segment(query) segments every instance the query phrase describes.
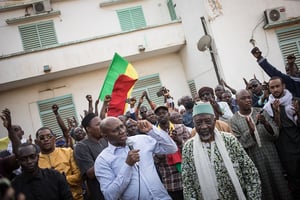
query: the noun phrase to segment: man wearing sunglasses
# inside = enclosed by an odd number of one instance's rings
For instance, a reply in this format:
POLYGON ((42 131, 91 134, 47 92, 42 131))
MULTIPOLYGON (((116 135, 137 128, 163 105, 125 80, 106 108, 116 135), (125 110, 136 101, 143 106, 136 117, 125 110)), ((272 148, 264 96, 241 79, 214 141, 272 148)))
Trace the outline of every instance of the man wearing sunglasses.
POLYGON ((288 89, 293 95, 294 96, 299 98, 300 96, 300 78, 290 76, 283 73, 270 64, 267 60, 267 59, 262 56, 262 53, 258 47, 254 47, 251 51, 252 55, 256 58, 258 63, 260 66, 270 77, 277 76, 281 78, 285 84, 287 90, 288 89))
POLYGON ((255 79, 251 79, 249 82, 247 89, 249 90, 252 95, 252 106, 255 107, 260 107, 262 108, 265 104, 267 102, 262 100, 267 98, 265 98, 265 94, 262 85, 259 80, 255 79))
POLYGON ((39 161, 38 163, 40 168, 47 168, 54 169, 65 175, 68 183, 70 187, 74 200, 82 200, 83 198, 81 184, 82 182, 80 172, 74 158, 73 151, 71 148, 56 148, 55 143, 56 139, 54 134, 50 128, 45 127, 41 127, 41 128, 37 130, 35 143, 40 147, 41 152, 39 156, 39 161))

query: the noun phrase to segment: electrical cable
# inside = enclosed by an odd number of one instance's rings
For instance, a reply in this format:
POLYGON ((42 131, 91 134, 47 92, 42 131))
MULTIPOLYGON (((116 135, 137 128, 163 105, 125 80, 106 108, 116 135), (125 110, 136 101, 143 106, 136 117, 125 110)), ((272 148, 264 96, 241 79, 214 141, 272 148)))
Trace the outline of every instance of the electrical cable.
POLYGON ((140 170, 139 165, 136 165, 138 172, 138 200, 140 200, 140 170))

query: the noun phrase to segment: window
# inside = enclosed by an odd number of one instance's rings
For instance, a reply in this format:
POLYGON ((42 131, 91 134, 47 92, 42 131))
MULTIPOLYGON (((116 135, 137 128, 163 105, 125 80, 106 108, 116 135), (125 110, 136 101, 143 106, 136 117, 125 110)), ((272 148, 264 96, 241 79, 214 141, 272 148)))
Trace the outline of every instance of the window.
POLYGON ((119 19, 122 31, 127 31, 141 28, 146 26, 146 24, 142 8, 143 7, 139 6, 137 7, 130 8, 119 10, 117 10, 117 14, 119 19))
POLYGON ((19 26, 19 29, 23 45, 24 50, 31 50, 33 49, 45 47, 51 45, 58 44, 57 39, 54 27, 54 25, 53 21, 46 21, 44 22, 40 22, 35 24, 31 24, 19 26))
POLYGON ((196 85, 195 84, 194 80, 190 80, 192 81, 188 81, 189 88, 192 95, 193 98, 197 93, 196 85))
POLYGON ((286 28, 288 29, 283 29, 276 31, 277 36, 279 41, 280 48, 285 62, 286 62, 286 58, 288 55, 293 53, 296 57, 297 58, 295 62, 299 68, 300 66, 300 26, 295 26, 297 27, 286 28))
POLYGON ((177 19, 176 13, 174 7, 173 1, 172 0, 168 0, 167 5, 169 10, 170 16, 172 21, 177 19))
POLYGON ((74 102, 71 94, 70 95, 60 96, 62 97, 53 98, 37 102, 40 114, 41 122, 42 120, 42 125, 48 127, 58 136, 63 134, 58 124, 55 116, 53 112, 52 111, 52 106, 53 104, 57 104, 59 106, 59 110, 58 110, 61 117, 64 121, 65 125, 68 126, 67 122, 67 118, 71 118, 74 116, 77 120, 74 102))
MULTIPOLYGON (((139 100, 143 91, 147 91, 149 98, 157 105, 163 105, 164 103, 164 97, 157 97, 157 94, 156 94, 162 86, 161 82, 160 81, 159 74, 155 74, 148 76, 139 78, 134 87, 131 95, 132 97, 136 97, 137 101, 139 100)), ((148 103, 144 97, 143 105, 144 105, 149 108, 150 108, 149 104, 148 103)))

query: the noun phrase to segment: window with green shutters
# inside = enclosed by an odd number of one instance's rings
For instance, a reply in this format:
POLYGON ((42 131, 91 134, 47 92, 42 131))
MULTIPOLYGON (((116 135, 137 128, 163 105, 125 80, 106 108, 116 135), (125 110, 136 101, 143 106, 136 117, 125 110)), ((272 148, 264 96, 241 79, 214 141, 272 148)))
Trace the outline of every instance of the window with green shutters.
MULTIPOLYGON (((138 101, 141 96, 143 91, 147 91, 149 98, 157 105, 163 105, 164 103, 164 97, 157 97, 157 94, 156 94, 162 86, 160 79, 159 74, 154 74, 152 75, 147 76, 143 77, 140 77, 138 81, 136 83, 134 87, 131 95, 132 97, 136 97, 137 101, 138 103, 138 101)), ((149 108, 151 108, 150 107, 145 97, 142 105, 144 105, 149 108)))
POLYGON ((53 21, 46 21, 37 23, 33 24, 30 24, 19 26, 19 29, 21 37, 24 50, 30 50, 38 48, 47 47, 45 46, 53 45, 58 43, 55 30, 53 21))
POLYGON ((42 126, 45 126, 50 128, 56 135, 57 136, 59 136, 63 134, 57 122, 56 117, 53 112, 52 109, 52 105, 56 103, 59 107, 59 113, 64 122, 66 126, 68 126, 67 122, 67 118, 73 118, 73 115, 77 121, 75 106, 73 102, 73 99, 71 94, 68 95, 62 96, 61 97, 53 98, 37 102, 39 110, 40 116, 42 122, 42 126))
POLYGON ((117 10, 117 14, 119 19, 122 31, 126 31, 133 30, 145 27, 146 25, 145 19, 141 5, 137 7, 135 7, 119 10, 117 10))
POLYGON ((170 17, 172 21, 177 19, 176 13, 174 8, 174 4, 172 0, 168 0, 167 2, 168 10, 169 8, 170 17))
POLYGON ((279 45, 284 59, 285 63, 287 62, 286 57, 290 54, 294 54, 296 57, 297 58, 295 62, 299 68, 300 66, 300 26, 294 26, 296 27, 292 27, 284 29, 283 29, 276 31, 277 36, 279 41, 279 45))

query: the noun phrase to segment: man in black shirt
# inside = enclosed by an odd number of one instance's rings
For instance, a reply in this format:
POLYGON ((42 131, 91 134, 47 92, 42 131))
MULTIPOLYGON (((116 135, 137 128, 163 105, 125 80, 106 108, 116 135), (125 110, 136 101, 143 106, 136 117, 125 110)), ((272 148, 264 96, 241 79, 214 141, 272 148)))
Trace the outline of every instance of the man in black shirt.
POLYGON ((55 170, 51 169, 42 169, 38 167, 39 151, 37 146, 33 144, 28 144, 26 143, 19 146, 17 152, 17 158, 19 163, 22 168, 22 174, 18 175, 12 182, 12 185, 15 190, 16 198, 17 200, 20 196, 24 196, 28 200, 38 199, 49 200, 72 200, 73 198, 68 184, 64 175, 55 170))
POLYGON ((88 200, 104 200, 103 194, 100 189, 100 186, 95 176, 94 163, 97 157, 103 149, 107 147, 107 142, 102 136, 100 129, 100 125, 101 119, 93 113, 88 113, 90 114, 86 115, 82 121, 82 125, 86 131, 88 137, 77 143, 74 149, 75 160, 76 160, 79 168, 81 172, 82 178, 86 183, 88 190, 88 200))

